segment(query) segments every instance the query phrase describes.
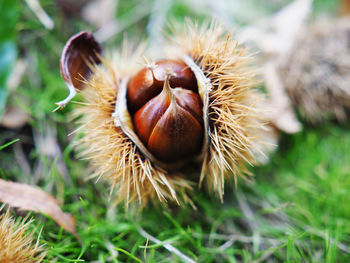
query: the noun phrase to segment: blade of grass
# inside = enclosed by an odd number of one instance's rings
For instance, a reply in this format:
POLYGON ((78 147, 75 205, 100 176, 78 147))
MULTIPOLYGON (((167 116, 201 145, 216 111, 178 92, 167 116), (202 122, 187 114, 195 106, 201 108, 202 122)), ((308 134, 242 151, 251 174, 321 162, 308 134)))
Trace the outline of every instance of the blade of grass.
POLYGON ((17 142, 18 140, 19 142, 19 138, 18 138, 16 139, 15 139, 1 146, 0 145, 0 150, 2 150, 7 147, 17 142))

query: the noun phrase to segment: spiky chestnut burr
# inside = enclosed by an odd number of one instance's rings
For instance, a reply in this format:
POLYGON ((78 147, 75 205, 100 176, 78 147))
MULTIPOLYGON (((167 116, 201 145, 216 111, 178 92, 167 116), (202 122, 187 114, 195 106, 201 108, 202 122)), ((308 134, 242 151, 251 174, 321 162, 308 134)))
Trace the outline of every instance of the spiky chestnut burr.
POLYGON ((20 221, 16 221, 10 214, 8 209, 4 214, 0 215, 0 262, 7 263, 28 263, 41 262, 44 258, 46 253, 43 247, 39 246, 39 242, 34 242, 34 233, 28 231, 29 226, 32 222, 30 219, 27 223, 25 219, 20 221))
MULTIPOLYGON (((224 191, 224 180, 235 181, 238 175, 247 174, 246 163, 253 164, 257 153, 261 150, 270 135, 264 126, 265 119, 258 106, 263 97, 253 86, 256 82, 254 72, 248 68, 249 59, 243 48, 239 47, 231 35, 224 32, 220 26, 213 24, 209 29, 188 25, 186 31, 175 36, 175 40, 164 46, 163 59, 140 66, 140 60, 148 52, 141 48, 133 52, 124 49, 121 53, 116 53, 115 59, 104 59, 103 66, 95 67, 85 89, 82 93, 86 102, 78 109, 77 114, 82 117, 80 121, 84 129, 84 135, 77 143, 81 150, 81 155, 90 159, 95 171, 94 176, 103 176, 109 178, 117 195, 117 202, 124 201, 126 205, 137 199, 142 206, 149 200, 159 201, 176 200, 180 205, 181 201, 191 202, 188 194, 195 184, 200 185, 204 180, 208 187, 222 198, 224 191), (192 127, 199 127, 194 137, 188 128, 183 129, 188 138, 202 138, 200 140, 186 139, 195 145, 185 154, 172 155, 173 147, 178 140, 172 134, 173 128, 157 134, 158 138, 172 137, 166 147, 162 146, 166 153, 158 153, 149 146, 153 124, 160 121, 162 113, 169 109, 171 101, 182 110, 188 102, 192 108, 185 113, 192 127), (187 81, 173 83, 174 79, 166 74, 169 68, 178 77, 185 72, 187 81), (145 109, 151 104, 155 104, 160 114, 145 109), (197 177, 189 179, 189 166, 192 170, 197 169, 197 177), (187 88, 185 82, 193 83, 187 88), (162 66, 171 62, 172 66, 162 66), (138 93, 147 95, 133 96, 138 93)), ((178 119, 173 116, 171 120, 178 119)))
POLYGON ((304 28, 297 39, 295 44, 290 53, 281 60, 279 71, 282 80, 287 92, 291 99, 294 105, 305 119, 313 123, 319 123, 328 119, 335 118, 340 121, 345 121, 349 119, 350 113, 350 41, 349 37, 350 31, 350 20, 347 16, 340 19, 324 20, 308 26, 304 28))

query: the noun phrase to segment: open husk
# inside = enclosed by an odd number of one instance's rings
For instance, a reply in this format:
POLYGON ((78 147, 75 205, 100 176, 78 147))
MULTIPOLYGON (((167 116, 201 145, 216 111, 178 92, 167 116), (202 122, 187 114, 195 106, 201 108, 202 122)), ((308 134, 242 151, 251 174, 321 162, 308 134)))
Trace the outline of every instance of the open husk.
POLYGON ((191 57, 185 56, 184 55, 183 60, 187 66, 191 68, 195 75, 197 80, 198 90, 199 95, 203 103, 203 111, 204 133, 203 144, 202 149, 198 156, 194 156, 189 160, 181 161, 173 163, 166 163, 159 160, 145 147, 134 130, 132 119, 128 110, 127 103, 127 85, 130 78, 126 78, 121 81, 118 87, 117 97, 115 105, 115 111, 113 114, 114 120, 116 127, 120 127, 129 138, 137 147, 141 153, 157 166, 166 170, 171 171, 180 169, 191 162, 201 162, 208 148, 208 133, 209 129, 208 120, 208 113, 209 93, 211 89, 211 85, 209 79, 206 78, 201 70, 194 62, 191 57))
MULTIPOLYGON (((168 171, 155 164, 143 154, 141 149, 133 142, 123 130, 119 121, 120 117, 116 117, 115 111, 117 95, 126 78, 139 70, 141 66, 138 60, 145 51, 141 48, 134 52, 130 52, 126 48, 121 52, 114 53, 115 57, 110 59, 111 62, 104 61, 104 68, 100 67, 95 68, 95 72, 89 80, 88 87, 82 93, 86 102, 77 110, 76 114, 80 116, 80 122, 84 129, 84 135, 76 143, 81 152, 81 156, 89 159, 94 171, 92 177, 103 177, 108 179, 112 184, 112 189, 116 194, 116 203, 124 202, 127 207, 132 201, 138 201, 142 207, 150 200, 164 202, 172 200, 180 204, 181 202, 190 202, 187 192, 192 190, 194 183, 189 181, 179 172, 173 172, 170 177, 168 171), (179 192, 181 192, 181 199, 177 197, 179 192)), ((120 109, 122 113, 127 115, 124 109, 120 109)), ((124 130, 128 129, 127 125, 124 130)))
POLYGON ((87 87, 82 93, 85 101, 77 111, 84 133, 77 143, 83 157, 89 159, 96 177, 102 176, 112 182, 112 188, 116 194, 116 203, 123 202, 127 205, 136 200, 143 206, 150 200, 163 202, 174 201, 178 203, 192 203, 189 194, 195 186, 205 182, 209 189, 223 198, 225 180, 236 181, 238 175, 248 174, 245 164, 255 164, 257 156, 265 149, 265 142, 271 141, 271 135, 264 125, 266 121, 259 107, 264 96, 253 88, 256 83, 254 71, 249 69, 250 57, 246 55, 245 49, 239 46, 231 34, 225 33, 221 27, 214 24, 200 28, 189 24, 184 32, 175 35, 158 57, 182 59, 195 74, 198 84, 198 91, 203 103, 203 115, 205 134, 201 153, 189 161, 172 164, 163 163, 155 158, 140 141, 133 129, 125 95, 128 79, 141 69, 142 57, 151 53, 141 47, 132 53, 126 46, 119 52, 115 52, 113 57, 102 61, 104 67, 96 67, 87 83, 87 87))

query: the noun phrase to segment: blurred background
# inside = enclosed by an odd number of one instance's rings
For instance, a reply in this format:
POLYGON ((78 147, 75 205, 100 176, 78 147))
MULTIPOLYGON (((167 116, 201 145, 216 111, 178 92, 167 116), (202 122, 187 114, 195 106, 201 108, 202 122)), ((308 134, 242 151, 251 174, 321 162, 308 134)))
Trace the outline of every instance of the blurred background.
POLYGON ((36 185, 55 196, 63 205, 63 210, 75 216, 81 243, 45 216, 33 214, 36 224, 43 227, 41 241, 48 249, 47 262, 190 262, 185 258, 200 262, 350 262, 350 137, 348 120, 350 91, 350 65, 345 58, 350 57, 350 24, 346 17, 350 12, 350 1, 332 0, 297 1, 283 0, 145 0, 75 0, 1 0, 0 6, 0 145, 10 144, 6 147, 0 147, 0 179, 36 185), (136 43, 146 40, 151 47, 162 44, 164 31, 169 31, 169 23, 184 24, 185 17, 200 23, 216 19, 228 30, 233 30, 256 55, 263 72, 261 88, 272 94, 271 104, 281 96, 288 99, 294 109, 289 109, 291 116, 275 123, 278 148, 263 166, 251 168, 254 177, 239 181, 238 186, 227 184, 224 203, 202 191, 193 198, 198 209, 176 207, 167 209, 150 207, 137 218, 126 215, 122 207, 114 207, 110 200, 108 187, 102 182, 96 184, 88 178, 87 161, 78 160, 72 146, 73 136, 68 136, 76 128, 69 114, 75 104, 70 104, 61 111, 53 112, 56 102, 65 98, 68 93, 59 71, 59 60, 63 46, 70 36, 82 30, 92 31, 108 53, 120 45, 125 37, 136 43), (163 242, 159 244, 148 242, 140 228, 163 242), (282 96, 276 89, 276 75, 284 88, 282 96), (170 244, 178 249, 185 257, 167 249, 164 244, 170 244), (292 60, 296 57, 315 59, 316 65, 306 63, 304 59, 292 60), (316 61, 328 61, 326 69, 315 67, 321 63, 316 61), (338 32, 331 43, 331 34, 321 32, 338 32), (324 50, 316 45, 317 41, 328 48, 324 50), (310 87, 314 87, 315 93, 309 93, 310 87), (308 94, 308 100, 302 100, 304 94, 308 94), (316 36, 310 40, 304 36, 316 36), (306 49, 304 53, 292 53, 306 49))

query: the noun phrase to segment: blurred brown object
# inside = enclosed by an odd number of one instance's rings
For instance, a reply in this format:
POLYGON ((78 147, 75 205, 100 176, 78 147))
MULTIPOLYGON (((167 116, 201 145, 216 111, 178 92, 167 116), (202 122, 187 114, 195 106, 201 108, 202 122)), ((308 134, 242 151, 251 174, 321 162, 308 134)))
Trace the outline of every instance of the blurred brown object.
POLYGON ((262 75, 267 93, 267 103, 264 107, 266 110, 265 115, 269 118, 271 126, 280 131, 292 134, 300 131, 303 128, 294 111, 293 105, 285 89, 285 87, 280 75, 279 69, 281 58, 285 57, 293 47, 296 41, 300 31, 304 26, 311 13, 312 7, 312 0, 294 0, 283 8, 271 16, 258 21, 254 24, 247 27, 240 31, 238 37, 242 43, 258 48, 259 54, 257 63, 262 69, 262 75))
POLYGON ((106 25, 115 19, 118 2, 117 0, 93 0, 88 3, 83 7, 81 11, 81 15, 83 19, 91 24, 96 26, 100 28, 101 27, 106 25))
POLYGON ((287 92, 293 103, 299 110, 302 115, 308 120, 315 123, 334 117, 340 121, 344 121, 349 118, 350 108, 350 18, 337 19, 321 21, 306 27, 302 30, 290 53, 281 60, 280 75, 287 92))
POLYGON ((341 5, 339 11, 339 15, 342 16, 349 16, 350 14, 350 0, 342 0, 341 5))
POLYGON ((1 126, 11 129, 18 129, 24 126, 27 122, 29 118, 29 116, 27 112, 21 108, 19 107, 8 107, 6 110, 4 115, 0 123, 1 126))
MULTIPOLYGON (((21 210, 32 211, 45 214, 55 220, 56 223, 62 227, 67 231, 73 234, 79 241, 79 237, 76 231, 75 224, 75 219, 71 214, 65 213, 61 210, 60 205, 56 199, 53 196, 37 187, 26 184, 9 181, 7 181, 0 179, 0 201, 6 204, 11 207, 17 207, 21 209, 21 210)), ((7 262, 18 262, 16 261, 4 261, 7 262)), ((0 262, 5 262, 0 259, 0 262)))
POLYGON ((88 4, 92 0, 73 0, 75 1, 69 0, 57 0, 55 1, 57 5, 61 10, 64 15, 69 17, 70 16, 80 16, 81 11, 84 6, 88 4))

